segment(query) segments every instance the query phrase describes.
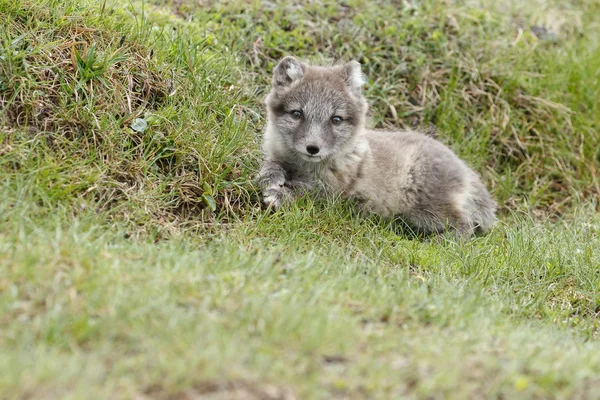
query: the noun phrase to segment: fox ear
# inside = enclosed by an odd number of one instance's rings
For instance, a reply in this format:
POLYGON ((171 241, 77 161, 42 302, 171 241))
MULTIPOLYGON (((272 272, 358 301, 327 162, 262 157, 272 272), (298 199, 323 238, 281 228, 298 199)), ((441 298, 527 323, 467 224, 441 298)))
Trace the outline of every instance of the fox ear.
POLYGON ((290 86, 294 82, 303 78, 304 74, 305 65, 295 58, 291 56, 287 56, 281 59, 274 69, 272 84, 274 88, 284 88, 290 86))
POLYGON ((346 82, 350 89, 356 92, 360 92, 361 88, 366 82, 365 78, 361 70, 361 65, 356 61, 350 61, 342 67, 344 75, 346 82))

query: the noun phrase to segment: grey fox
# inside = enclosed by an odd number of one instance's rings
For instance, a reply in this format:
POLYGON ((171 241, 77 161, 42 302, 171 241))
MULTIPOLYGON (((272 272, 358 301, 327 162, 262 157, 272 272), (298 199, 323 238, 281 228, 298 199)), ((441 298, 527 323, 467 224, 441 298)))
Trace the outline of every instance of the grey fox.
POLYGON ((288 55, 282 59, 274 69, 271 90, 265 101, 268 114, 263 146, 265 160, 259 174, 259 182, 263 188, 264 203, 275 208, 295 198, 298 194, 317 187, 357 201, 361 208, 388 218, 400 218, 411 227, 422 233, 440 233, 448 227, 466 235, 488 231, 495 222, 496 204, 475 172, 439 141, 416 131, 386 131, 365 129, 368 104, 360 91, 364 82, 360 64, 354 60, 342 66, 310 66, 288 55))

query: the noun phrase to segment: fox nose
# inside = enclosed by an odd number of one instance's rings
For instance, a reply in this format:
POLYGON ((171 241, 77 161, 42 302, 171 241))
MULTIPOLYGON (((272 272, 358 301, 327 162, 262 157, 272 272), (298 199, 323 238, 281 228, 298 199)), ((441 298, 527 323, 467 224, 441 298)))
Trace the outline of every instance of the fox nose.
POLYGON ((317 154, 320 150, 318 146, 312 145, 308 145, 306 148, 307 152, 312 155, 313 155, 317 154))

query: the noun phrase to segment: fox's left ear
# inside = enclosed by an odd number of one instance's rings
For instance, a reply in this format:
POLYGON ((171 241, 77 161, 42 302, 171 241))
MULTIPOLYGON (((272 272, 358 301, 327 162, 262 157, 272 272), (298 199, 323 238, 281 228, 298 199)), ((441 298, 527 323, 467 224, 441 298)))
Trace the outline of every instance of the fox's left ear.
POLYGON ((356 61, 350 61, 343 66, 343 70, 347 84, 350 88, 352 90, 358 93, 360 93, 361 88, 366 82, 365 78, 361 70, 361 65, 356 61))

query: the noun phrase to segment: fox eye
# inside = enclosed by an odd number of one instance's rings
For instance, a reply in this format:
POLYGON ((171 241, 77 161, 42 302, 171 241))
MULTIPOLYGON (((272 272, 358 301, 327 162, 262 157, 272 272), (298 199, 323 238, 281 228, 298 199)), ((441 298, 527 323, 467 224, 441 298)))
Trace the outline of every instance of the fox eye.
POLYGON ((341 117, 337 116, 333 116, 331 119, 331 122, 335 125, 340 125, 342 123, 343 119, 341 117))
POLYGON ((302 111, 298 110, 294 110, 290 112, 293 119, 297 120, 301 119, 303 115, 302 111))

